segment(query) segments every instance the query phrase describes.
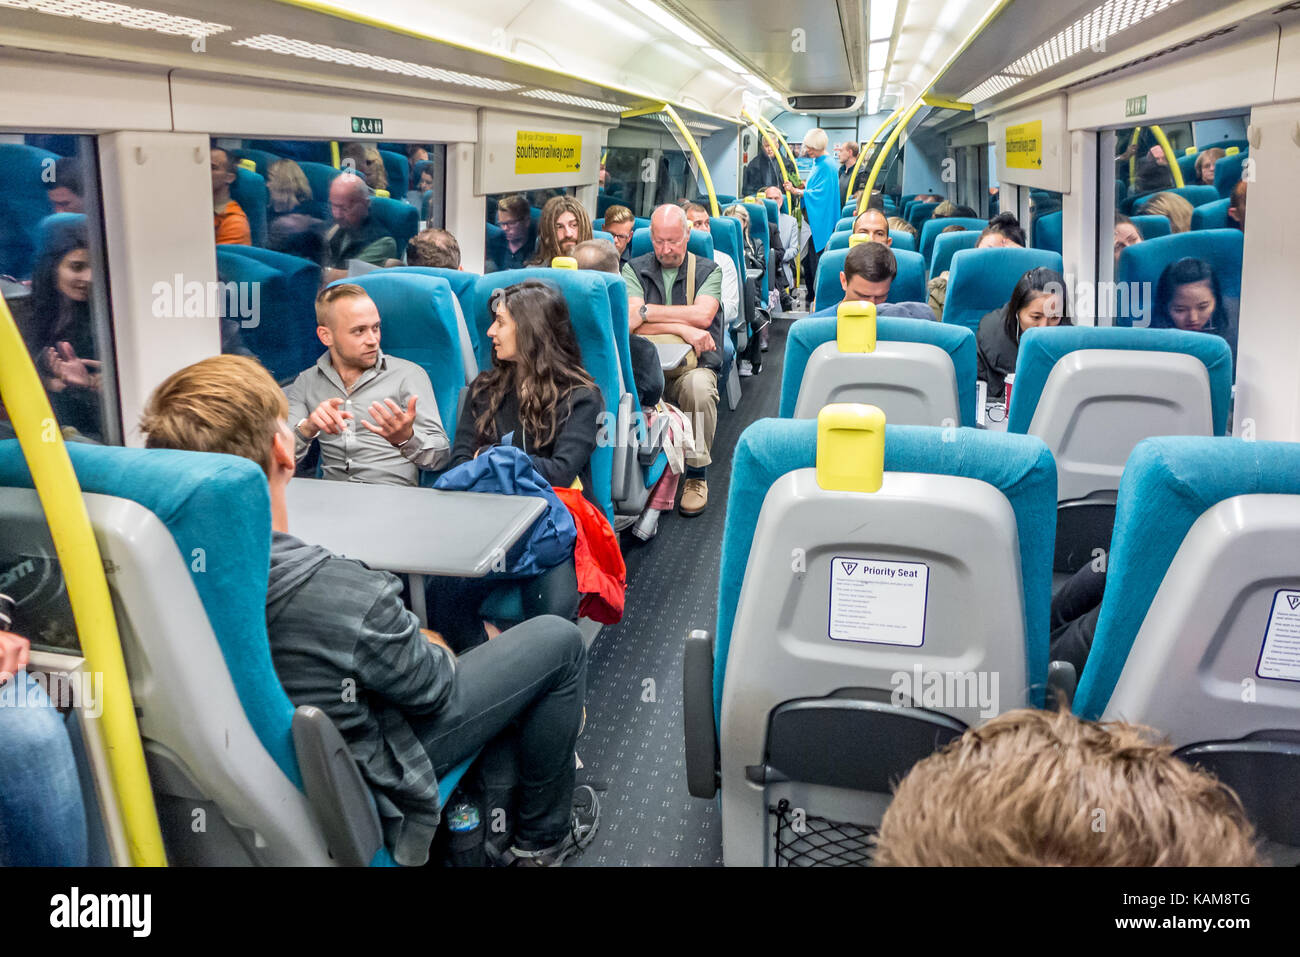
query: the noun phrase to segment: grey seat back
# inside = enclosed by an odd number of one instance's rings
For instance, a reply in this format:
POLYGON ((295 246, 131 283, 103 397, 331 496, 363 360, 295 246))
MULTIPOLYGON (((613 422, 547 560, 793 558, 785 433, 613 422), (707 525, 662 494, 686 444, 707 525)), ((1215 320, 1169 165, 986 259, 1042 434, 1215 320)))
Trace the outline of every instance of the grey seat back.
POLYGON ((843 353, 835 342, 824 343, 812 352, 805 370, 794 412, 794 418, 814 418, 823 406, 835 403, 867 403, 881 408, 890 423, 905 425, 954 425, 960 422, 957 382, 952 360, 945 350, 929 343, 881 341, 871 353, 843 353))

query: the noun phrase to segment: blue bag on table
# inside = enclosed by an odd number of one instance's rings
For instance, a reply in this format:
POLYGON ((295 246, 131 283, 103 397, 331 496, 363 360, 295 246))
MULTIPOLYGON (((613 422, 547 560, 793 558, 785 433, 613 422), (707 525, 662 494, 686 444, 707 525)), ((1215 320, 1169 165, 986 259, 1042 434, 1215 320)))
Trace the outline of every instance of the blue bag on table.
POLYGON ((513 435, 506 435, 500 444, 486 448, 476 458, 450 469, 435 481, 435 489, 515 495, 530 495, 545 499, 546 508, 529 530, 507 553, 504 571, 490 573, 490 577, 520 578, 534 576, 573 557, 577 531, 572 515, 547 482, 534 467, 528 453, 509 444, 513 435))

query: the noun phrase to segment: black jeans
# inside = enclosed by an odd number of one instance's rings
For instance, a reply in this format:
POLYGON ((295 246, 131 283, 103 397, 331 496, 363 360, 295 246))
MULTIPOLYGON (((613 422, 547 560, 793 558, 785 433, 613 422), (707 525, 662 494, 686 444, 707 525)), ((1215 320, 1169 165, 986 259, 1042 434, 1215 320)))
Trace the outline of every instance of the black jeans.
POLYGON ((1093 641, 1105 587, 1106 573, 1094 570, 1090 563, 1079 570, 1052 599, 1050 625, 1050 660, 1064 660, 1074 664, 1077 674, 1081 675, 1093 641))
MULTIPOLYGON (((574 624, 552 615, 526 621, 458 658, 452 692, 445 706, 433 717, 407 716, 412 728, 430 756, 438 778, 481 748, 485 748, 482 762, 498 777, 503 767, 512 767, 518 782, 516 812, 506 814, 517 845, 530 851, 554 845, 569 829, 576 772, 574 753, 583 710, 587 656, 580 632, 574 624)), ((490 829, 494 808, 491 799, 485 815, 490 829)))
POLYGON ((432 576, 426 581, 426 602, 430 628, 440 634, 457 654, 466 652, 488 641, 479 608, 492 592, 500 587, 517 585, 520 589, 523 621, 545 615, 554 615, 576 622, 579 600, 574 559, 570 559, 530 579, 506 580, 495 578, 467 578, 432 576))

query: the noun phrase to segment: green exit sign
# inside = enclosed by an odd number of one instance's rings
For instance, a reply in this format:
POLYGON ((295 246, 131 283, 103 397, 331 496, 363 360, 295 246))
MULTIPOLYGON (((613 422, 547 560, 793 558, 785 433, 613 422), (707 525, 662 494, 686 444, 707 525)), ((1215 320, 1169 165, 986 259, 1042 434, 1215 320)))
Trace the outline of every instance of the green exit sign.
POLYGON ((379 118, 351 117, 351 129, 352 133, 383 134, 383 120, 379 118))
POLYGON ((1126 117, 1140 116, 1146 114, 1147 110, 1147 95, 1129 98, 1126 101, 1126 117))

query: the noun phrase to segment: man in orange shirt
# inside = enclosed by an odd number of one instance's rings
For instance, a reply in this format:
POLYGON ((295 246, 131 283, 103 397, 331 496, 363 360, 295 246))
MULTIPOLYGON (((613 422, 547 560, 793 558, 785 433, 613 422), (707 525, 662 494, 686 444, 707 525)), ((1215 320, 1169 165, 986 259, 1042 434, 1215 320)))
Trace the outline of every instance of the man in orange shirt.
POLYGON ((219 147, 213 147, 210 151, 211 174, 213 197, 215 240, 217 244, 234 244, 251 245, 251 232, 247 216, 239 205, 231 199, 230 187, 237 177, 235 163, 227 151, 219 147))

